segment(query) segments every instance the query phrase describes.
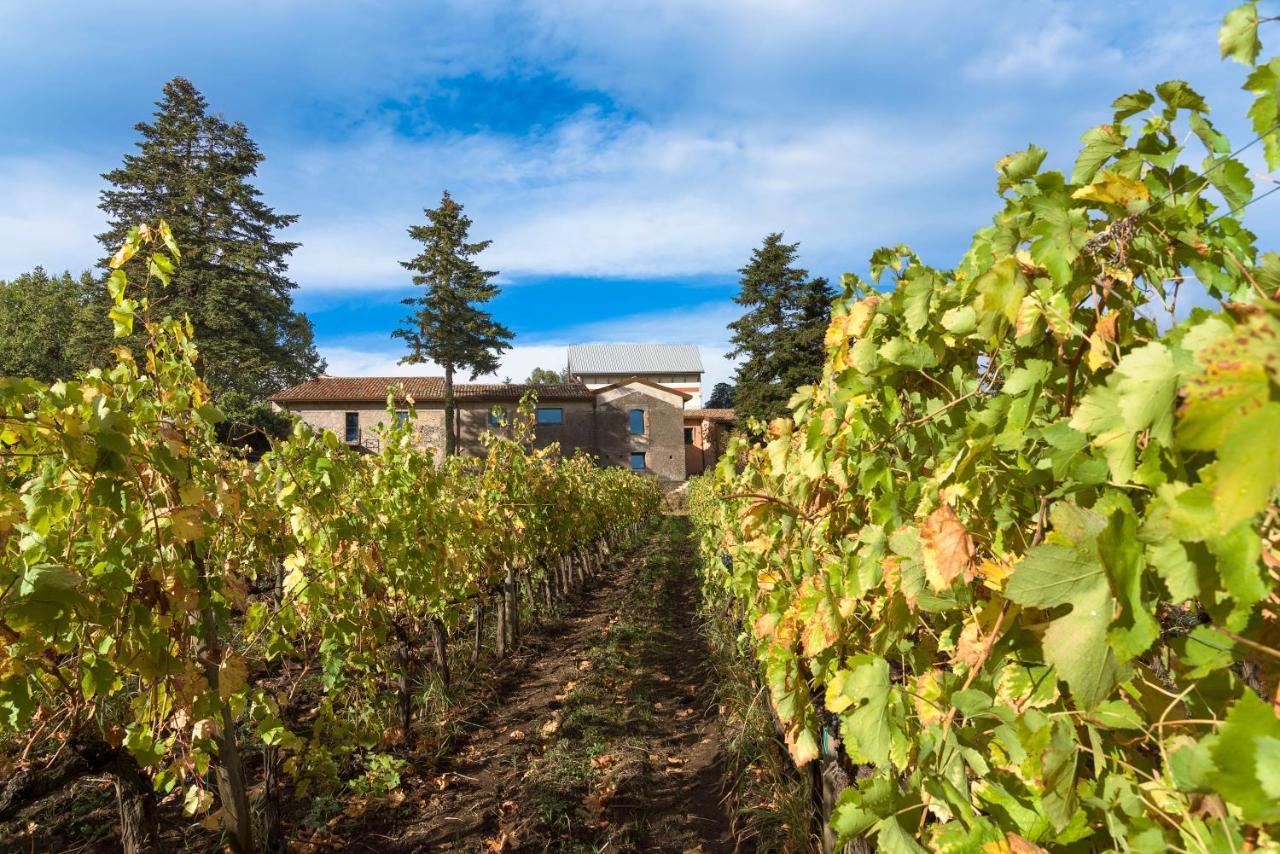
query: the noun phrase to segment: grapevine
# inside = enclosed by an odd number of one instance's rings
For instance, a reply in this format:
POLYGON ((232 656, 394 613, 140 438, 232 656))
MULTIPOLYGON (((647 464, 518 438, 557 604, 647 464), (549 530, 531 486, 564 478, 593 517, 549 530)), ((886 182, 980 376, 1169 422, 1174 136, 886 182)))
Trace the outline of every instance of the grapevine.
POLYGON ((189 321, 152 316, 150 294, 165 287, 181 255, 165 224, 135 228, 110 264, 111 318, 121 339, 142 323, 147 341, 141 354, 118 346, 114 367, 48 386, 30 380, 0 379, 0 732, 39 752, 53 746, 44 781, 30 775, 9 781, 0 811, 83 773, 106 772, 116 780, 127 850, 154 848, 154 793, 177 793, 188 814, 221 820, 234 851, 256 849, 242 757, 244 750, 266 751, 269 769, 293 778, 301 792, 337 786, 343 755, 412 741, 416 682, 425 666, 448 667, 441 645, 465 622, 492 607, 508 625, 501 640, 515 642, 519 589, 530 593, 598 566, 609 542, 618 542, 658 508, 659 490, 652 482, 619 469, 600 469, 583 457, 561 458, 555 448, 531 451, 527 423, 510 439, 490 439, 486 458, 437 461, 412 432, 390 415, 376 454, 359 454, 303 424, 256 463, 218 443, 215 428, 222 418, 203 380, 189 321), (306 728, 290 725, 287 706, 307 673, 318 674, 322 692, 306 728), (123 265, 135 257, 145 261, 146 282, 128 289, 123 265))
MULTIPOLYGON (((691 509, 702 536, 708 591, 735 602, 796 764, 813 762, 833 743, 849 779, 830 820, 841 841, 869 838, 886 851, 1006 851, 1078 846, 1095 850, 1235 851, 1280 848, 1280 554, 1276 549, 1280 419, 1280 255, 1260 252, 1239 214, 1253 199, 1254 182, 1190 85, 1172 81, 1116 99, 1113 121, 1089 131, 1071 175, 1041 170, 1046 151, 1033 146, 996 164, 1002 208, 953 270, 931 268, 904 245, 878 250, 870 260, 875 286, 849 275, 832 314, 823 379, 792 397, 792 416, 761 426, 761 442, 736 439, 714 473, 691 486, 691 509), (1185 305, 1196 282, 1214 308, 1185 305), (1199 170, 1188 165, 1194 146, 1206 153, 1199 170)), ((1251 114, 1269 168, 1280 166, 1275 87, 1280 58, 1260 64, 1255 3, 1229 14, 1221 35, 1223 52, 1252 69, 1244 87, 1258 96, 1251 114)))

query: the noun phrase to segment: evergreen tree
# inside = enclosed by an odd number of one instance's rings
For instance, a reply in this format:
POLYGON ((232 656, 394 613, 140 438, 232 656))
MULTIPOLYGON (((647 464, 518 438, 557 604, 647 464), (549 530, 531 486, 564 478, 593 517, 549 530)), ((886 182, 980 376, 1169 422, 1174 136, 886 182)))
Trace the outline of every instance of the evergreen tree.
POLYGON ((563 370, 559 371, 538 367, 534 367, 531 372, 525 383, 530 385, 555 384, 566 382, 566 371, 563 370))
POLYGON ((729 327, 733 330, 731 358, 743 357, 736 371, 735 408, 739 415, 767 420, 786 414, 786 405, 796 388, 820 379, 825 354, 823 342, 835 293, 825 278, 810 279, 807 271, 796 266, 798 243, 785 244, 780 233, 767 235, 761 247, 754 250, 751 261, 740 270, 740 291, 734 300, 749 310, 729 327))
POLYGON ((706 403, 708 408, 734 408, 735 389, 734 386, 726 382, 717 382, 714 387, 711 394, 706 403))
POLYGON ((40 266, 29 273, 22 274, 10 282, 0 282, 0 376, 32 377, 45 382, 71 378, 85 367, 84 358, 73 343, 75 330, 86 312, 86 304, 97 287, 94 277, 86 271, 78 280, 65 271, 61 276, 51 276, 40 266))
POLYGON ((472 221, 445 190, 438 208, 424 210, 428 224, 411 226, 407 232, 424 247, 416 257, 401 264, 413 273, 412 284, 423 288, 421 295, 402 301, 415 310, 392 335, 406 340, 410 353, 400 363, 416 364, 433 362, 444 371, 445 454, 452 455, 456 448, 453 384, 455 371, 470 371, 472 381, 479 374, 497 371, 500 354, 510 347, 511 332, 478 306, 496 297, 499 288, 491 282, 498 272, 482 270, 472 259, 489 246, 491 241, 467 242, 472 221))
MULTIPOLYGON (((318 375, 325 366, 314 346, 311 324, 304 315, 293 310, 291 291, 297 286, 287 276, 287 260, 298 244, 279 239, 278 232, 295 222, 298 216, 279 214, 261 201, 261 193, 251 182, 263 157, 244 126, 208 113, 206 100, 189 81, 178 76, 165 85, 152 122, 135 125, 141 136, 137 153, 125 155, 122 167, 102 175, 111 186, 101 194, 100 208, 108 215, 109 228, 98 238, 110 257, 133 226, 167 220, 183 256, 168 288, 148 288, 154 313, 191 317, 200 351, 204 377, 217 394, 234 390, 255 399, 318 375)), ((97 301, 102 310, 79 336, 92 361, 103 363, 112 346, 111 325, 106 319, 106 294, 101 292, 97 301)), ((128 269, 130 283, 142 283, 146 278, 142 269, 128 269)))

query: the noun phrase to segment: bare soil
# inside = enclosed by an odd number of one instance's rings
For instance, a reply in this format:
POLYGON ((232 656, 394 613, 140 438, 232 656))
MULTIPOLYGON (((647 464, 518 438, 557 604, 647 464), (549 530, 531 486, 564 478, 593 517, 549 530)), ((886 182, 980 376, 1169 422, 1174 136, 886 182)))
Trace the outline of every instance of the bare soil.
POLYGON ((537 628, 499 676, 493 697, 472 717, 450 756, 432 774, 406 781, 406 801, 416 805, 382 827, 367 826, 352 839, 352 851, 638 851, 723 852, 735 850, 722 792, 723 765, 717 709, 713 706, 706 651, 698 627, 696 579, 685 519, 666 517, 660 534, 589 584, 563 619, 537 628))

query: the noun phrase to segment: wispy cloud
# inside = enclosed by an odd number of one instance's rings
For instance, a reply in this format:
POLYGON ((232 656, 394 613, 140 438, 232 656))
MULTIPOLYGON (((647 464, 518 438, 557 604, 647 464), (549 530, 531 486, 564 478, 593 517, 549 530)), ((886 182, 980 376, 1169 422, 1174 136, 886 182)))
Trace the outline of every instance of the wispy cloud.
MULTIPOLYGON (((290 272, 314 302, 365 300, 391 330, 403 312, 387 294, 407 284, 398 262, 415 252, 405 231, 447 186, 468 207, 476 237, 495 241, 482 260, 512 282, 591 276, 605 289, 635 288, 634 309, 612 310, 591 327, 571 323, 549 287, 542 333, 524 337, 502 370, 518 379, 557 348, 581 340, 682 340, 701 344, 711 372, 731 372, 720 358, 733 306, 669 288, 660 302, 642 283, 668 277, 731 278, 766 232, 784 230, 815 275, 862 270, 869 250, 886 243, 910 242, 935 264, 950 265, 995 210, 992 163, 1031 141, 1050 149, 1049 167, 1069 168, 1082 130, 1107 120, 1114 96, 1171 77, 1187 78, 1211 99, 1217 125, 1241 143, 1250 138, 1240 68, 1219 62, 1214 34, 1222 10, 1193 0, 1169 0, 1155 17, 1146 6, 1091 0, 1025 0, 1021 2, 922 0, 907 9, 893 0, 616 0, 452 0, 351 4, 328 0, 175 0, 130 19, 130 48, 104 64, 115 37, 71 0, 0 4, 0 260, 0 279, 39 265, 80 270, 97 260, 99 173, 117 165, 166 78, 184 73, 206 93, 214 110, 246 123, 267 157, 259 178, 267 203, 302 218, 287 236, 302 243, 290 272)), ((399 354, 388 339, 347 336, 337 311, 319 335, 334 371, 375 374, 392 368, 399 354)), ((1259 234, 1275 233, 1280 205, 1267 202, 1247 212, 1259 234)))

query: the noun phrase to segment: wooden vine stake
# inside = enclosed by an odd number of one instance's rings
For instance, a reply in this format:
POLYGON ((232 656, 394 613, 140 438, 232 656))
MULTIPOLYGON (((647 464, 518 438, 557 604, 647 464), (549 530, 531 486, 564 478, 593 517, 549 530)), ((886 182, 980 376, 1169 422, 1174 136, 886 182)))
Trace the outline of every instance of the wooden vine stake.
POLYGON ((482 597, 473 608, 474 643, 470 657, 470 663, 473 667, 478 664, 483 644, 483 630, 485 610, 482 597))
POLYGON ((450 683, 450 671, 448 657, 448 635, 447 630, 441 618, 434 615, 430 619, 430 629, 435 663, 442 682, 447 687, 450 683))
POLYGON ((504 601, 507 612, 507 625, 509 637, 509 648, 513 649, 519 644, 519 583, 517 575, 513 566, 508 564, 505 571, 504 601))

